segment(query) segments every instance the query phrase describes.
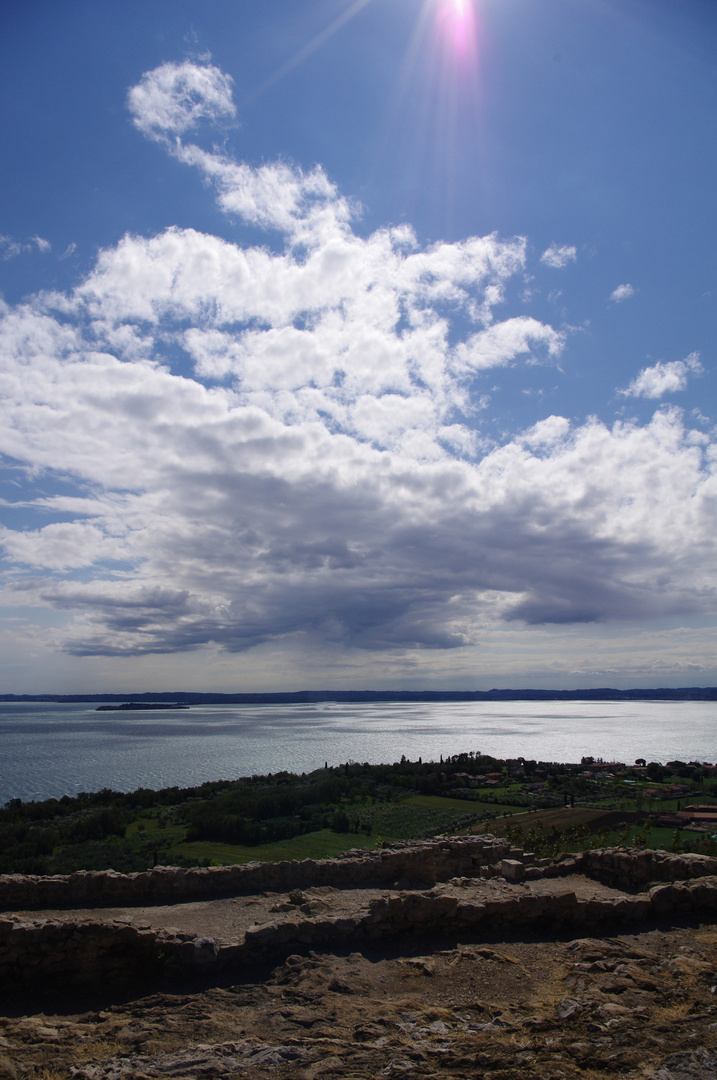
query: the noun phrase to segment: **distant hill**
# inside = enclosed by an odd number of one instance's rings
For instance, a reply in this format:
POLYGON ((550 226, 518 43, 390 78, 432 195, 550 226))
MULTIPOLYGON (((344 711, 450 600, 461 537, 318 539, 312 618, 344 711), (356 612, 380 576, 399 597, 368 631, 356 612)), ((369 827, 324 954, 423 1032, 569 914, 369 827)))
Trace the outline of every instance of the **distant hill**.
POLYGON ((568 690, 533 689, 492 689, 487 691, 411 690, 312 690, 262 693, 164 692, 84 694, 0 695, 0 701, 9 702, 97 703, 120 701, 149 702, 176 702, 190 705, 273 704, 286 705, 328 702, 343 703, 392 703, 556 701, 717 701, 717 687, 683 687, 675 688, 630 689, 600 688, 568 690))

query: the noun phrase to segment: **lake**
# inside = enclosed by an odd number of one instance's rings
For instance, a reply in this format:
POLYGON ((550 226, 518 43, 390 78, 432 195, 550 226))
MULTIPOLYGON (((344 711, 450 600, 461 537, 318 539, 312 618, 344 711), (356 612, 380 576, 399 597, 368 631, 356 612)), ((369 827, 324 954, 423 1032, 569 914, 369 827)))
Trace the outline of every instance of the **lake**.
POLYGON ((462 752, 477 751, 502 758, 523 756, 540 760, 576 762, 586 755, 631 763, 638 757, 664 762, 675 760, 717 761, 717 702, 523 702, 417 703, 195 706, 188 710, 133 713, 97 712, 94 704, 0 703, 0 805, 13 796, 28 800, 109 788, 126 792, 140 787, 191 786, 205 781, 288 770, 298 773, 348 761, 393 762, 402 758, 432 760, 462 752))

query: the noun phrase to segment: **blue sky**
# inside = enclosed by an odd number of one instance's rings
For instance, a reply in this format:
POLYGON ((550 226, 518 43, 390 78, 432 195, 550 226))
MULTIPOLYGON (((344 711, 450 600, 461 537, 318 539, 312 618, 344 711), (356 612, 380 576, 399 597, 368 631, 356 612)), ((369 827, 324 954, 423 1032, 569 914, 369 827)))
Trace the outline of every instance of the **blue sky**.
POLYGON ((30 3, 0 14, 0 298, 0 690, 14 692, 150 689, 703 685, 716 683, 715 150, 717 14, 712 3, 617 0, 308 0, 30 3))

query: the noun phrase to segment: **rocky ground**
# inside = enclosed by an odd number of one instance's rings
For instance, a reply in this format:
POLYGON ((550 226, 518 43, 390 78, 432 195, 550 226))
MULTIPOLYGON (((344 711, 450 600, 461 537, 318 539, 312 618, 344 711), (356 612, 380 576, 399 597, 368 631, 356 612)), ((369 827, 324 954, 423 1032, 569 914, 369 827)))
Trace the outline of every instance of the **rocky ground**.
MULTIPOLYGON (((111 988, 101 987, 85 1001, 63 1001, 59 986, 50 1005, 0 1019, 0 1080, 34 1076, 39 1080, 121 1080, 250 1077, 295 1080, 410 1077, 425 1078, 584 1078, 590 1080, 617 1076, 655 1080, 717 1080, 717 925, 668 923, 610 937, 556 938, 548 928, 513 940, 457 940, 410 937, 360 946, 362 951, 294 954, 268 969, 249 971, 218 986, 194 986, 112 1002, 111 988)), ((387 890, 367 891, 362 897, 326 890, 100 913, 206 933, 226 940, 287 910, 305 908, 307 914, 350 909, 387 890)), ((571 878, 569 887, 586 896, 615 892, 584 878, 571 878)), ((493 891, 551 887, 544 881, 520 886, 493 880, 480 886, 493 891)))
MULTIPOLYGON (((395 889, 377 888, 337 888, 323 886, 284 893, 265 892, 257 895, 149 906, 21 911, 15 913, 19 918, 70 922, 123 920, 139 927, 173 928, 182 932, 213 937, 220 942, 241 942, 247 931, 297 917, 358 916, 367 910, 372 901, 392 895, 406 896, 411 890, 401 890, 396 882, 395 889)), ((414 890, 429 896, 453 896, 460 900, 506 900, 529 893, 550 896, 567 889, 581 899, 609 899, 624 896, 623 892, 580 874, 573 874, 567 879, 548 879, 513 883, 500 876, 488 880, 460 878, 429 888, 414 890)))

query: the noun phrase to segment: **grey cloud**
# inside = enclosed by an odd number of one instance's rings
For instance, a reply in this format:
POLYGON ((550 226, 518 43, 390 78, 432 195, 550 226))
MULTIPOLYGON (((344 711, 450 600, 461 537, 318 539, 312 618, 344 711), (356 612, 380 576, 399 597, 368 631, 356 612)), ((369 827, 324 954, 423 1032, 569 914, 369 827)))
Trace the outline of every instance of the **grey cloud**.
POLYGON ((312 637, 359 649, 427 648, 452 649, 480 639, 479 618, 536 624, 650 619, 714 603, 714 594, 697 595, 668 583, 655 589, 665 558, 648 542, 626 544, 594 537, 589 529, 553 515, 533 497, 481 514, 454 506, 434 523, 407 524, 389 501, 341 495, 328 486, 272 486, 283 522, 276 523, 265 496, 243 507, 244 518, 256 517, 256 528, 234 533, 213 527, 198 531, 191 546, 181 540, 162 554, 167 565, 188 563, 195 590, 148 589, 104 595, 100 582, 87 592, 65 585, 59 593, 44 592, 48 601, 87 613, 92 621, 77 640, 68 641, 67 650, 80 655, 170 652, 196 648, 211 642, 232 653, 291 636, 312 637), (207 598, 216 587, 223 591, 220 605, 207 598))

